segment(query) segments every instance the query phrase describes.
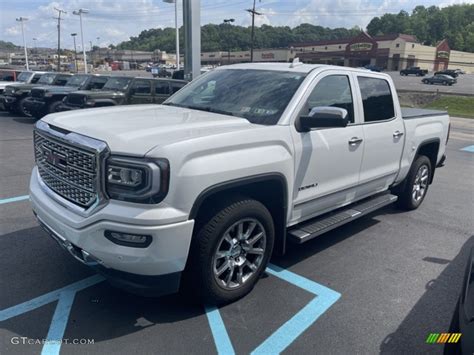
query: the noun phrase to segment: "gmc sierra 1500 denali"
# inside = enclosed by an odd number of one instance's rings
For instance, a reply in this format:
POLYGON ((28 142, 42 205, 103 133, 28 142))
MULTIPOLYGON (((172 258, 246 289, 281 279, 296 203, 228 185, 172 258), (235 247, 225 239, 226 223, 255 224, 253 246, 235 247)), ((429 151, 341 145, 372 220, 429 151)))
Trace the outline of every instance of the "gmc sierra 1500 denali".
POLYGON ((207 302, 223 303, 235 300, 249 292, 262 274, 272 253, 284 254, 286 242, 302 243, 398 200, 399 206, 408 210, 418 208, 425 197, 437 167, 443 165, 450 118, 443 111, 401 110, 392 80, 388 75, 350 68, 295 63, 253 63, 220 67, 197 78, 160 105, 137 105, 49 114, 37 123, 34 133, 36 164, 29 184, 33 210, 41 224, 55 240, 81 262, 94 268, 107 277, 111 283, 141 293, 163 294, 177 291, 181 284, 207 302))

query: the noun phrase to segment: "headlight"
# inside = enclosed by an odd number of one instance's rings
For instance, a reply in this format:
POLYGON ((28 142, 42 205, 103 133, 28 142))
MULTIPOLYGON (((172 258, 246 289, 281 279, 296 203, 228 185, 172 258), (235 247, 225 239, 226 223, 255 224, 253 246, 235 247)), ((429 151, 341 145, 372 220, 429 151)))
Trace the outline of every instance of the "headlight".
POLYGON ((167 193, 169 180, 169 162, 165 159, 141 159, 112 157, 107 161, 106 170, 106 189, 108 196, 112 199, 149 204, 156 204, 163 200, 167 193))

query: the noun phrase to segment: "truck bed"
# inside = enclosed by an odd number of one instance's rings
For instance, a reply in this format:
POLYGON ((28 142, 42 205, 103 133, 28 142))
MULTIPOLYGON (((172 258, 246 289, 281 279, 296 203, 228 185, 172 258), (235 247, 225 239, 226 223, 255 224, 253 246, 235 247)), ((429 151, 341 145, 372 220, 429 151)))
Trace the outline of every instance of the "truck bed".
POLYGON ((430 117, 447 115, 448 113, 445 111, 427 109, 411 108, 406 108, 402 107, 401 110, 403 119, 413 119, 425 117, 430 116, 430 117))

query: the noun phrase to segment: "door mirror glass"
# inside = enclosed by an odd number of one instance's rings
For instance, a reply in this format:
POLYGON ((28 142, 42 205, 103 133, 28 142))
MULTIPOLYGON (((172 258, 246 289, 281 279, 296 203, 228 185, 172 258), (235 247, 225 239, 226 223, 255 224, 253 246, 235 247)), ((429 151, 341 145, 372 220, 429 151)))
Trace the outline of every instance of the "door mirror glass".
POLYGON ((342 108, 326 106, 321 106, 319 107, 315 107, 311 109, 309 115, 305 116, 301 116, 299 120, 298 131, 308 131, 314 128, 327 128, 346 127, 348 123, 348 111, 342 108))

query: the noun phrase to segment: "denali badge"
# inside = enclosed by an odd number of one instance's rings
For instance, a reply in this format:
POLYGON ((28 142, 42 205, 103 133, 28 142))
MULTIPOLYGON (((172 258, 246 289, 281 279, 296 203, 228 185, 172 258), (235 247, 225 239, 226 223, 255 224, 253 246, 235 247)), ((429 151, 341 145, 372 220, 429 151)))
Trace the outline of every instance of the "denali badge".
POLYGON ((53 166, 62 170, 66 170, 67 168, 67 156, 50 149, 45 147, 46 146, 42 146, 43 155, 44 155, 46 162, 53 166))

